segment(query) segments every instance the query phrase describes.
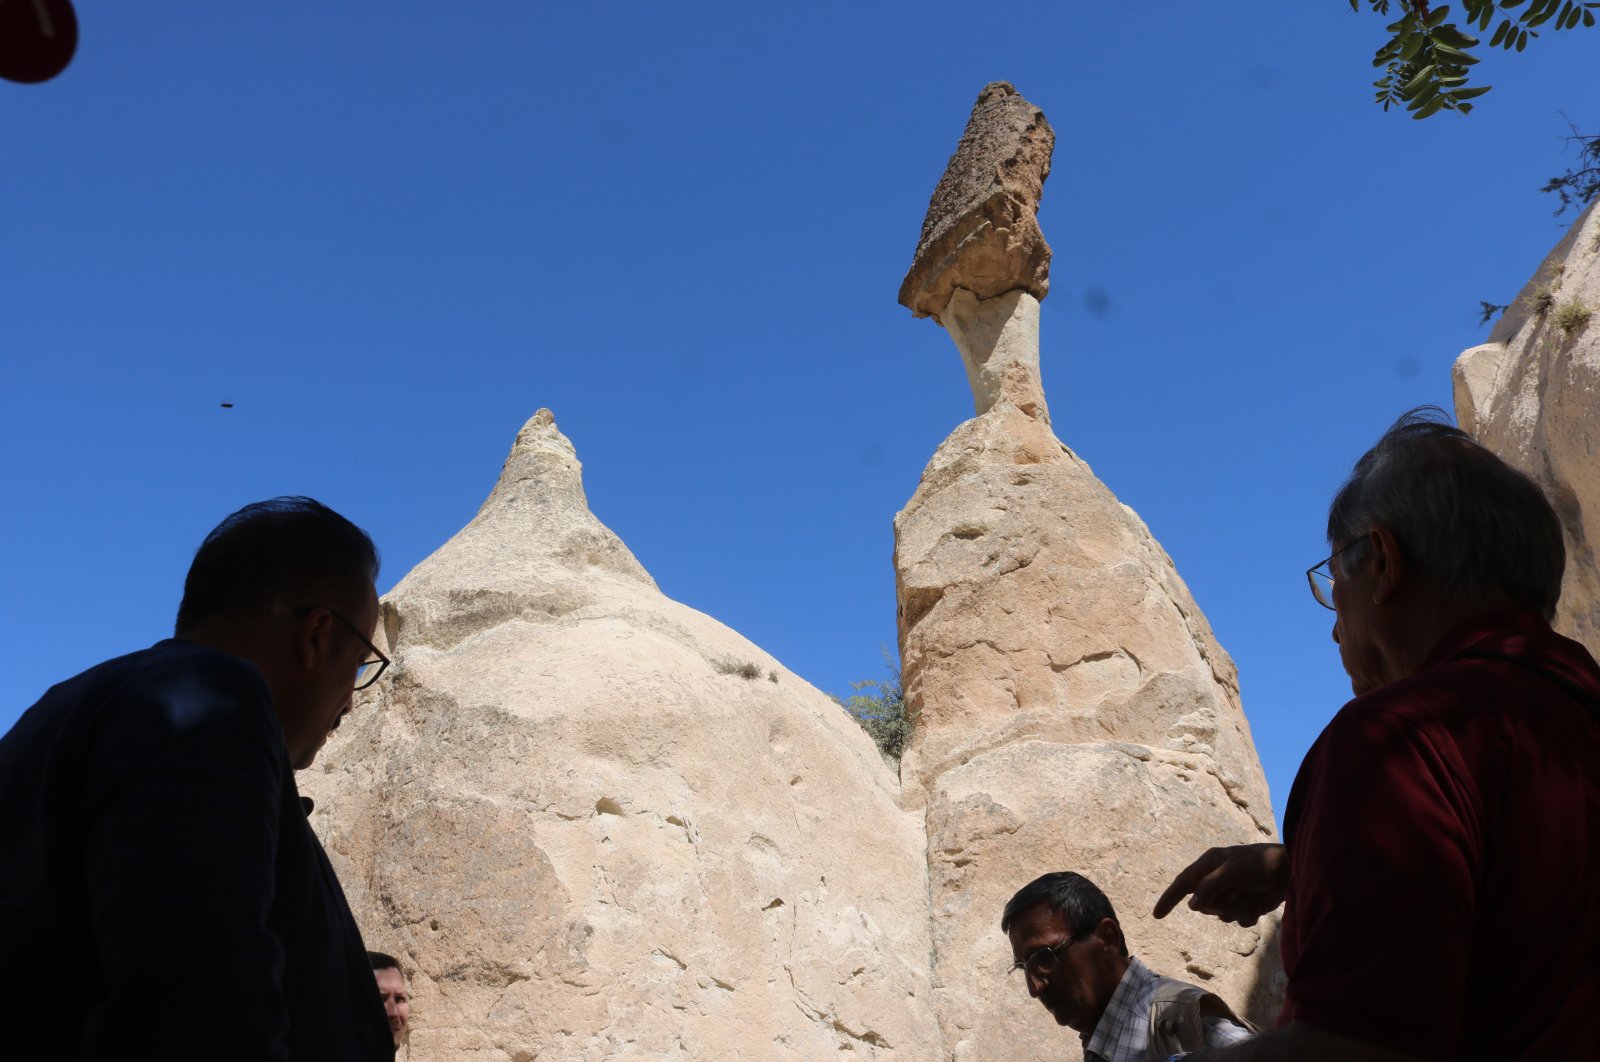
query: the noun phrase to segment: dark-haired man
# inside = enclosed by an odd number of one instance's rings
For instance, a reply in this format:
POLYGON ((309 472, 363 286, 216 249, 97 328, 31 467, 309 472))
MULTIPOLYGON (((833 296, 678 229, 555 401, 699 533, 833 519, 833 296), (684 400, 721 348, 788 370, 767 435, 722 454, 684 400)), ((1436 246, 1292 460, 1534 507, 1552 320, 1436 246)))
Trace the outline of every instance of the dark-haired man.
POLYGON ((398 962, 393 956, 381 952, 369 951, 368 955, 393 1038, 395 1049, 399 1049, 408 1037, 409 1013, 409 992, 398 962))
POLYGON ((1456 429, 1418 412, 1403 417, 1362 457, 1329 508, 1330 557, 1308 573, 1316 600, 1337 613, 1332 630, 1356 697, 1339 710, 1305 758, 1288 801, 1282 846, 1211 849, 1180 874, 1157 903, 1158 918, 1191 892, 1190 907, 1245 925, 1285 901, 1281 941, 1288 986, 1278 1031, 1215 1056, 1231 1060, 1567 1059, 1593 1056, 1593 1016, 1600 1009, 1600 669, 1584 647, 1550 630, 1566 558, 1557 516, 1536 485, 1456 429))
POLYGON ((235 512, 205 538, 190 567, 173 639, 97 666, 50 689, 0 741, 0 995, 8 1002, 4 1056, 9 1060, 158 1058, 167 1061, 390 1060, 394 1050, 357 929, 336 878, 305 816, 292 771, 309 765, 353 697, 387 662, 368 639, 378 619, 376 550, 363 531, 310 498, 280 498, 235 512))
POLYGON ((1045 874, 1018 891, 1004 908, 1000 927, 1010 938, 1014 960, 1013 975, 1024 981, 1031 997, 1038 998, 1057 1023, 1078 1031, 1086 1058, 1094 1062, 1160 1062, 1176 1052, 1232 1044, 1249 1038, 1253 1031, 1217 996, 1193 985, 1160 976, 1130 954, 1110 901, 1096 885, 1074 871, 1045 874))

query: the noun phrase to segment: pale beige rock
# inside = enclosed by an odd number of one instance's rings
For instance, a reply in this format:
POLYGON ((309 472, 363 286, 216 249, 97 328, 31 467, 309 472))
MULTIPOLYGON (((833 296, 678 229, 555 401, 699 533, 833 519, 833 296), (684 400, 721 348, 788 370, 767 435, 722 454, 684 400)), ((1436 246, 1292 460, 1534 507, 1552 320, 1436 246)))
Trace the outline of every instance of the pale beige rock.
POLYGON ((1055 134, 1041 111, 1020 96, 1009 82, 993 82, 981 91, 961 140, 931 198, 912 265, 900 288, 899 301, 919 317, 932 316, 942 321, 946 305, 956 288, 965 288, 979 299, 991 299, 1018 288, 1041 300, 1048 291, 1048 271, 1051 253, 1035 218, 1048 172, 1055 134))
POLYGON ((1048 424, 1049 419, 1039 369, 1039 301, 1023 290, 1014 290, 987 300, 979 300, 969 291, 960 287, 953 292, 941 320, 957 346, 966 369, 978 415, 986 412, 999 401, 1006 401, 1048 424))
POLYGON ((1595 550, 1600 527, 1600 328, 1600 211, 1592 205, 1554 248, 1492 331, 1488 342, 1463 352, 1453 369, 1457 422, 1500 456, 1535 479, 1554 503, 1565 533, 1567 565, 1555 627, 1600 655, 1600 569, 1595 550))
POLYGON ((903 678, 916 729, 902 764, 902 803, 926 807, 937 1005, 947 1059, 1078 1056, 1037 1004, 998 982, 1007 942, 997 929, 1001 907, 1014 890, 1047 870, 1075 869, 1101 884, 1117 907, 1133 948, 1159 970, 1203 983, 1260 1020, 1270 1020, 1282 995, 1276 947, 1263 945, 1259 934, 1194 916, 1157 924, 1147 916, 1155 897, 1179 870, 1208 846, 1271 840, 1275 834, 1268 792, 1241 707, 1235 670, 1167 557, 1142 524, 1039 420, 1004 402, 958 428, 940 448, 895 527, 903 678))
POLYGON ((997 926, 1004 903, 1019 887, 1048 870, 1077 870, 1102 886, 1116 907, 1133 950, 1159 971, 1203 984, 1260 1022, 1272 1020, 1284 988, 1272 917, 1250 931, 1180 912, 1157 924, 1147 912, 1172 877, 1209 846, 1272 840, 1276 835, 1267 788, 1242 709, 1236 672, 1167 556, 1145 527, 1051 431, 1038 369, 1038 303, 1023 278, 981 297, 959 280, 939 316, 961 352, 979 416, 957 427, 936 452, 894 528, 900 639, 906 703, 916 725, 901 768, 903 805, 926 810, 934 950, 934 989, 946 1060, 1080 1056, 1076 1038, 1062 1033, 1020 985, 1003 983, 1010 950, 997 926))
POLYGON ((1277 1013, 1284 985, 1277 949, 1275 915, 1248 929, 1225 925, 1181 907, 1161 922, 1147 914, 1173 870, 1194 858, 1196 838, 1248 836, 1204 756, 1157 751, 1141 745, 1106 742, 1078 744, 1028 740, 992 749, 939 776, 928 811, 930 889, 938 957, 957 956, 955 963, 937 963, 936 995, 949 1059, 964 1060, 1081 1058, 1076 1035, 1057 1026, 1016 976, 1006 974, 1012 960, 1007 938, 999 931, 1000 912, 1015 890, 1046 870, 1075 869, 1100 885, 1113 902, 1133 954, 1158 971, 1202 985, 1260 1018, 1277 1013))
POLYGON ((920 818, 897 807, 894 778, 866 736, 839 707, 734 632, 661 594, 623 544, 588 512, 575 453, 544 410, 523 429, 494 491, 474 521, 410 573, 384 601, 385 632, 396 667, 349 718, 301 784, 318 802, 315 817, 370 945, 400 955, 414 984, 412 1060, 778 1059, 940 1057, 929 982, 926 868, 920 818))

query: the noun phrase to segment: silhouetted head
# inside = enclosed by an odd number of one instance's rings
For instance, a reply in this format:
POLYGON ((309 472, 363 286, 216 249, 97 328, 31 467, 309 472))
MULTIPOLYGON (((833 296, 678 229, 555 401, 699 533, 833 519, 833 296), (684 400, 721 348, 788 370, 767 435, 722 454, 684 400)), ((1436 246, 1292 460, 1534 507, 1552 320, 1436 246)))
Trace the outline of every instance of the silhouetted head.
POLYGON ((1358 462, 1330 506, 1327 529, 1336 620, 1333 634, 1357 694, 1413 674, 1428 647, 1422 634, 1466 617, 1515 605, 1552 618, 1560 596, 1565 556, 1560 522, 1550 502, 1531 479, 1445 421, 1443 412, 1425 407, 1403 415, 1358 462))
POLYGON ((308 497, 282 497, 249 505, 226 518, 204 539, 189 570, 175 628, 176 637, 216 646, 255 663, 267 680, 293 766, 308 767, 328 735, 349 708, 356 684, 386 662, 369 640, 379 617, 374 583, 380 562, 370 537, 339 514, 308 497))

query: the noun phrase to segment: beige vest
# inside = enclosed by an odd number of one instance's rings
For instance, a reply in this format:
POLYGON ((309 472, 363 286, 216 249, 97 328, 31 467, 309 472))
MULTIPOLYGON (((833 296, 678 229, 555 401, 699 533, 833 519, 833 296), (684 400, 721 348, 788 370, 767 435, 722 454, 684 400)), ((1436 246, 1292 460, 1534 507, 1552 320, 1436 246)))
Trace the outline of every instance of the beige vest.
POLYGON ((1254 1033, 1260 1032, 1256 1027, 1236 1016, 1221 998, 1196 986, 1167 977, 1159 977, 1151 1000, 1148 1059, 1152 1062, 1165 1062, 1173 1054, 1204 1049, 1204 1019, 1211 1016, 1224 1017, 1237 1023, 1254 1033))

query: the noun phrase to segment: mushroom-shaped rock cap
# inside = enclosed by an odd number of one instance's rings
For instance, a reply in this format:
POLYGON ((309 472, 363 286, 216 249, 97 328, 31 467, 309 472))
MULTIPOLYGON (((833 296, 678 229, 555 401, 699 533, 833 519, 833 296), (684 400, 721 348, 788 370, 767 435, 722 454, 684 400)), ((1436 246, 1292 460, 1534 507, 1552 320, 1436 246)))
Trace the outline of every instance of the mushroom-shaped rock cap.
POLYGON ((981 91, 960 142, 932 196, 913 263, 900 289, 899 301, 919 316, 940 318, 955 287, 971 290, 978 299, 989 299, 1019 288, 1042 300, 1047 292, 1051 251, 1037 223, 1036 214, 1049 168, 1055 136, 1043 113, 1006 82, 992 82, 981 91))

